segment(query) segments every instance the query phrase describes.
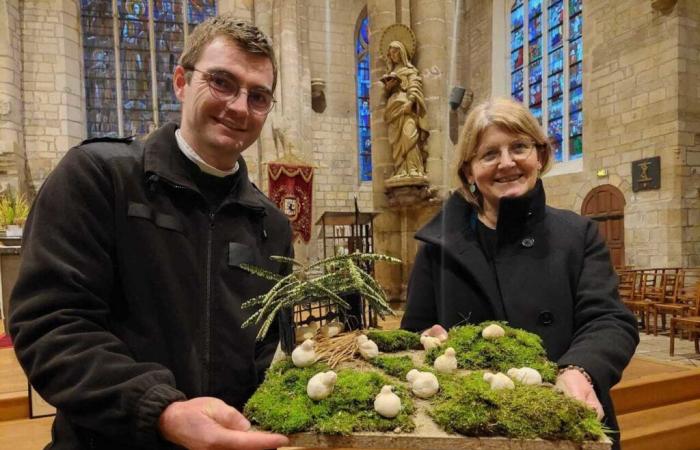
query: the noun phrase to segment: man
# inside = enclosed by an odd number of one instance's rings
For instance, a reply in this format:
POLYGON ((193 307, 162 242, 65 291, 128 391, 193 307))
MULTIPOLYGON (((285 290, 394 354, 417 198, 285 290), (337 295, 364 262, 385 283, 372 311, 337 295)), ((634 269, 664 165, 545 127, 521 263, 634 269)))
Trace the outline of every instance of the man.
POLYGON ((129 139, 92 139, 69 151, 45 182, 38 195, 26 227, 22 266, 12 297, 11 332, 18 358, 34 386, 57 410, 50 449, 100 449, 174 448, 176 444, 190 449, 261 449, 286 445, 285 436, 247 431, 251 424, 238 412, 262 380, 277 345, 277 336, 255 343, 256 329, 240 329, 252 312, 240 310, 241 302, 265 292, 271 285, 239 268, 242 263, 258 265, 281 274, 289 269, 269 260, 270 255, 292 255, 290 222, 248 181, 246 165, 240 154, 258 138, 272 104, 276 78, 275 58, 268 38, 255 27, 225 14, 200 24, 190 37, 173 77, 174 90, 182 105, 181 127, 169 123, 149 135, 143 143, 129 139))

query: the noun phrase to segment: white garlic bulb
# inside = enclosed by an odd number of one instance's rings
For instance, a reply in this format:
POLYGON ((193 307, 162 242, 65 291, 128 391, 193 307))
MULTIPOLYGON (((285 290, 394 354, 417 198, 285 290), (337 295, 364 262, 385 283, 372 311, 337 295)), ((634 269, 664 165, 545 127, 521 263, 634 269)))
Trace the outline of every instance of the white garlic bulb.
POLYGON ((523 384, 528 385, 538 385, 542 384, 542 377, 540 373, 536 370, 532 368, 526 367, 520 368, 512 368, 507 371, 507 375, 514 381, 517 381, 523 384))
POLYGON ((382 416, 388 418, 394 418, 399 414, 401 407, 401 399, 394 393, 392 391, 393 386, 389 385, 382 386, 382 388, 380 393, 375 397, 374 406, 375 411, 382 416))
POLYGON ((457 364, 456 355, 454 348, 450 347, 445 350, 445 353, 442 355, 437 357, 434 362, 434 368, 438 371, 444 373, 450 373, 454 372, 457 368, 457 364))
POLYGON ((326 372, 322 372, 315 375, 307 382, 307 395, 313 400, 321 400, 327 398, 332 392, 338 377, 334 371, 328 371, 326 372))
POLYGON ((485 339, 496 339, 505 336, 505 330, 500 326, 496 324, 491 324, 487 326, 482 330, 482 337, 485 339))
POLYGON ((361 335, 357 337, 357 342, 360 354, 364 359, 368 360, 377 356, 378 356, 379 352, 377 344, 373 341, 369 339, 366 335, 361 335))
POLYGON ((442 342, 439 338, 427 335, 423 335, 420 337, 420 341, 426 351, 440 346, 442 342))
POLYGON ((514 383, 509 377, 504 374, 499 372, 495 374, 486 372, 483 376, 483 379, 489 383, 492 390, 510 389, 514 389, 515 387, 514 383))
POLYGON ((412 392, 418 397, 423 398, 430 398, 438 392, 439 388, 439 383, 436 376, 429 372, 421 372, 413 368, 406 376, 407 381, 410 383, 412 392))
POLYGON ((293 363, 297 367, 307 367, 311 365, 315 362, 316 358, 314 347, 315 344, 313 340, 307 339, 302 344, 298 346, 293 350, 291 355, 293 363))

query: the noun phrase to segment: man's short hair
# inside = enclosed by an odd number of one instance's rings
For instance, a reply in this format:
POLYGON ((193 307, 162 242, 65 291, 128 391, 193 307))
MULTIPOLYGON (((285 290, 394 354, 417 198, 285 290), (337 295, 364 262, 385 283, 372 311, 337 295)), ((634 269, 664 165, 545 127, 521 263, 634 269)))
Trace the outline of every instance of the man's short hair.
MULTIPOLYGON (((179 64, 186 69, 193 69, 200 58, 206 46, 217 38, 222 36, 239 46, 241 50, 255 54, 264 55, 271 61, 273 70, 273 80, 272 91, 274 92, 277 80, 277 64, 271 40, 259 29, 251 23, 236 17, 232 14, 228 13, 211 17, 198 25, 189 37, 179 60, 179 64)), ((186 78, 189 83, 191 72, 186 72, 186 78)))

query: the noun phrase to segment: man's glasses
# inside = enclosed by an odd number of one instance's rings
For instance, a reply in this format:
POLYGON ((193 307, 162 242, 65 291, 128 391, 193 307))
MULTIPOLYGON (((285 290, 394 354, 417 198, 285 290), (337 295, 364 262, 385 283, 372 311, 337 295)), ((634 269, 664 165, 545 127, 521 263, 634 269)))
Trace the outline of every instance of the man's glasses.
POLYGON ((227 72, 223 71, 211 71, 213 72, 202 71, 193 67, 185 69, 200 73, 209 86, 212 96, 217 99, 228 103, 237 100, 243 91, 247 93, 247 105, 250 112, 257 115, 265 115, 269 113, 273 107, 276 100, 270 92, 266 90, 255 88, 249 90, 241 87, 237 79, 227 72))
POLYGON ((534 148, 536 148, 536 144, 531 142, 514 141, 506 147, 498 148, 495 147, 489 148, 481 154, 476 156, 475 158, 480 165, 487 167, 491 167, 496 165, 501 161, 503 153, 503 148, 506 148, 510 158, 514 161, 523 161, 530 157, 534 148))

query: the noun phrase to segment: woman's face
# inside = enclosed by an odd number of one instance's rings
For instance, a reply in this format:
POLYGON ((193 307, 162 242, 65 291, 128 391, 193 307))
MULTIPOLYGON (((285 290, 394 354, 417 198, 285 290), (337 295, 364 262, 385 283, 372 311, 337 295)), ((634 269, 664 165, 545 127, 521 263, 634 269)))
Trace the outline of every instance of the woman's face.
POLYGON ((395 64, 400 62, 401 61, 401 57, 399 48, 395 47, 389 47, 388 53, 389 55, 390 60, 395 64))
POLYGON ((483 195, 484 208, 497 211, 501 198, 508 197, 518 197, 530 191, 535 185, 542 165, 539 159, 539 154, 532 139, 526 136, 515 135, 498 126, 493 125, 486 128, 477 147, 476 155, 469 164, 463 167, 464 173, 469 182, 475 184, 479 191, 483 195))

